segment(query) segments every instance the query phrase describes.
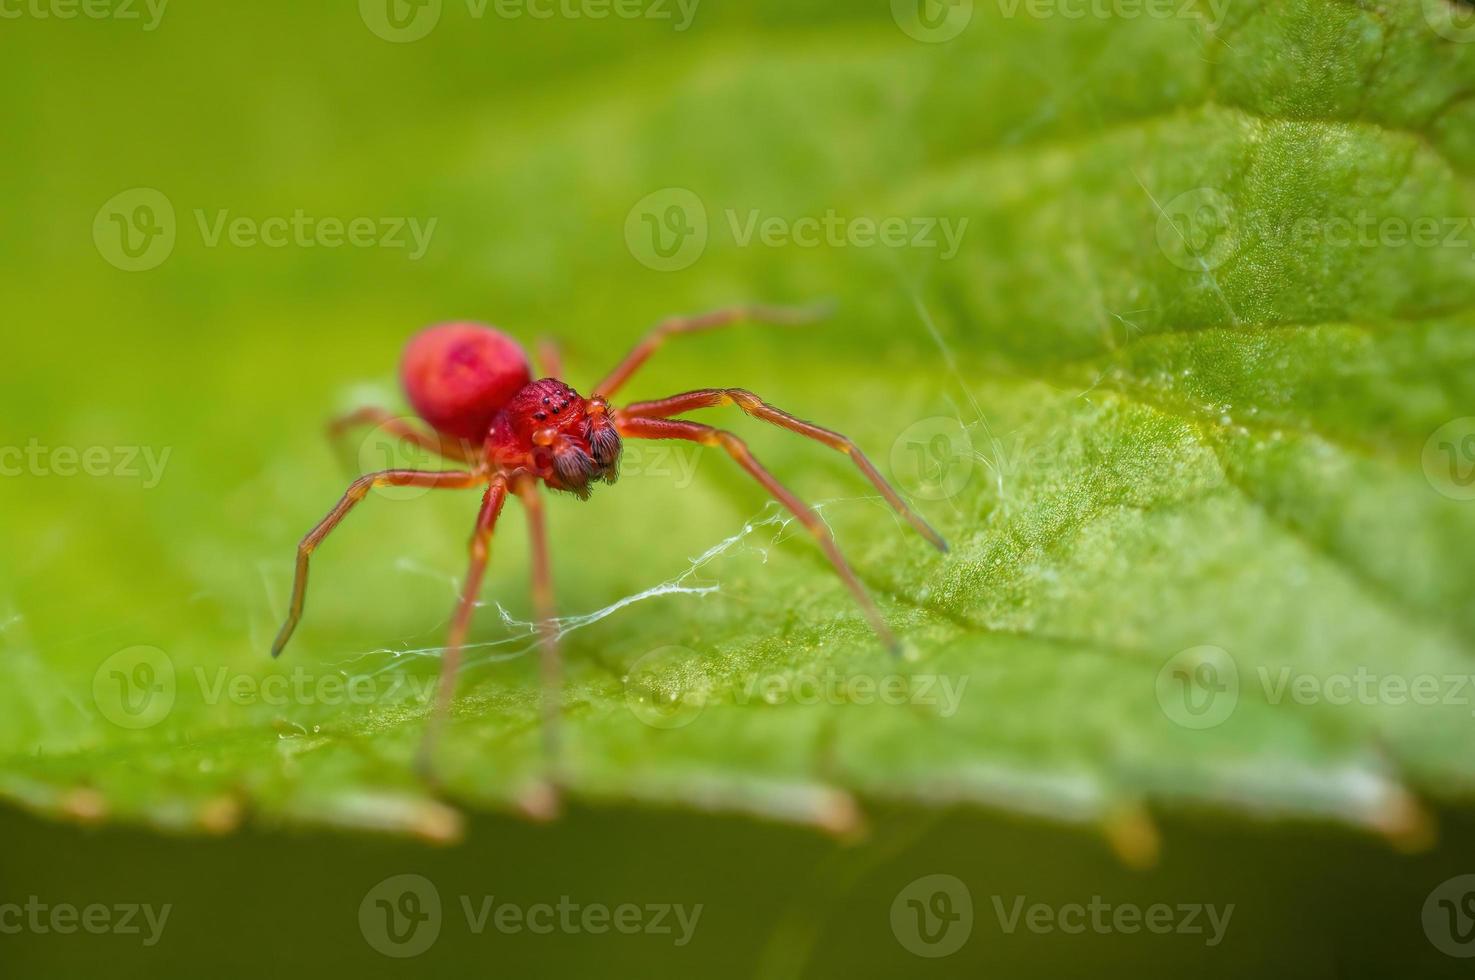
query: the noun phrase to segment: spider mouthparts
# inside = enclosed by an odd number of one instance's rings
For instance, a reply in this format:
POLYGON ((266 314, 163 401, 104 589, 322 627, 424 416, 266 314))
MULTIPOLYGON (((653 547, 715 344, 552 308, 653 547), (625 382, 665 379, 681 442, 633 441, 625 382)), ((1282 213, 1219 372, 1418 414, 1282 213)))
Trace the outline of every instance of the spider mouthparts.
POLYGON ((604 469, 617 466, 621 451, 621 441, 618 431, 614 425, 605 420, 600 423, 591 423, 589 441, 594 458, 604 469))
POLYGON ((557 445, 554 451, 553 466, 560 488, 574 493, 582 499, 587 499, 590 493, 589 485, 600 473, 601 467, 587 452, 569 440, 564 440, 557 445))

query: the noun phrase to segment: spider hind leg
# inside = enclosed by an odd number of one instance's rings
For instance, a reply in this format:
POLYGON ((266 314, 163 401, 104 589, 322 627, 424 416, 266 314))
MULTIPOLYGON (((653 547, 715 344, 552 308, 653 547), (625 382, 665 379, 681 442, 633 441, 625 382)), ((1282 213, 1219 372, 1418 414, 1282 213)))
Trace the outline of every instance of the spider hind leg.
POLYGON ((271 653, 274 658, 280 656, 293 634, 303 614, 311 555, 322 542, 374 488, 387 486, 462 489, 473 487, 485 482, 485 477, 470 472, 449 471, 388 470, 361 477, 353 482, 335 507, 303 538, 298 547, 292 596, 288 614, 274 642, 271 653))

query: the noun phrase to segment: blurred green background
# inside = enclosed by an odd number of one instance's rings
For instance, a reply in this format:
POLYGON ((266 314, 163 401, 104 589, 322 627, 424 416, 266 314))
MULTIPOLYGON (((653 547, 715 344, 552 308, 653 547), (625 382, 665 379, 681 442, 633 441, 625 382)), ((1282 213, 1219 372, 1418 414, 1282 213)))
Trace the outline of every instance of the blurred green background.
MULTIPOLYGON (((1246 683, 1257 669, 1469 674, 1475 504, 1431 490, 1425 440, 1475 411, 1472 250, 1288 239, 1296 217, 1468 217, 1475 146, 1475 48, 1457 5, 1229 1, 1066 17, 1056 5, 769 2, 635 5, 630 18, 587 0, 541 18, 520 4, 290 3, 69 6, 32 0, 0 7, 0 291, 7 376, 0 395, 4 447, 44 447, 49 467, 1 479, 0 902, 173 903, 164 939, 0 932, 0 964, 13 976, 543 974, 762 976, 1242 974, 1274 969, 1311 977, 1454 974, 1420 916, 1432 888, 1474 868, 1469 704, 1298 709, 1245 695, 1230 723, 1203 733, 1176 725, 1153 687, 1175 650, 1228 648, 1246 683), (674 734, 637 723, 626 705, 632 665, 668 645, 696 650, 709 680, 833 667, 866 675, 893 671, 808 541, 761 527, 687 579, 692 560, 766 512, 766 495, 717 457, 631 458, 619 486, 551 506, 560 607, 584 615, 665 582, 720 591, 640 601, 568 637, 571 812, 546 826, 516 816, 539 769, 534 665, 496 645, 467 672, 439 799, 407 767, 420 727, 417 700, 378 688, 373 705, 190 698, 190 678, 357 674, 428 681, 442 636, 476 503, 467 494, 369 500, 316 560, 308 617, 283 665, 264 660, 288 589, 292 548, 357 470, 389 458, 372 440, 336 457, 322 437, 326 418, 365 401, 400 407, 392 373, 401 343, 420 325, 466 317, 562 345, 571 383, 586 391, 655 320, 738 302, 808 303, 835 300, 833 318, 806 330, 745 327, 668 346, 627 392, 644 398, 707 385, 740 385, 853 436, 957 546, 945 561, 903 533, 841 457, 733 418, 763 458, 823 511, 921 667, 973 685, 958 718, 863 708, 718 706, 674 734), (696 937, 468 934, 458 896, 704 904, 696 937), (1005 933, 994 901, 1235 904, 1223 944, 1192 935, 1005 933), (417 960, 382 957, 360 931, 359 904, 378 881, 423 873, 448 906, 441 941, 417 960), (912 956, 891 920, 899 890, 930 873, 965 881, 975 908, 971 941, 946 959, 912 956), (149 684, 160 650, 182 690, 168 719, 132 729, 109 715, 105 663, 149 684), (905 242, 792 240, 798 217, 908 221, 905 242), (968 442, 959 483, 937 493, 913 450, 939 435, 968 442), (104 476, 62 476, 55 448, 114 447, 104 476), (650 226, 706 230, 666 257, 650 226), (305 237, 271 245, 269 220, 300 216, 305 237), (780 239, 742 238, 753 218, 779 220, 780 239), (365 242, 329 247, 356 218, 365 242)), ((521 517, 509 506, 485 593, 515 620, 529 616, 521 517)), ((489 605, 475 635, 489 645, 509 632, 489 605)))

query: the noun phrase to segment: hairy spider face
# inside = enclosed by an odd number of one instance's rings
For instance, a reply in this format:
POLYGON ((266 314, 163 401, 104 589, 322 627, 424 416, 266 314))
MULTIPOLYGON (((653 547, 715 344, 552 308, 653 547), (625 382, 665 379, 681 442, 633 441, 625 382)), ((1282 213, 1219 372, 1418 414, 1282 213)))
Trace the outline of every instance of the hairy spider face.
POLYGON ((551 378, 532 382, 516 393, 494 421, 487 443, 492 455, 504 468, 525 468, 546 482, 552 489, 566 491, 587 500, 594 482, 616 482, 622 443, 603 398, 586 399, 562 382, 551 378))

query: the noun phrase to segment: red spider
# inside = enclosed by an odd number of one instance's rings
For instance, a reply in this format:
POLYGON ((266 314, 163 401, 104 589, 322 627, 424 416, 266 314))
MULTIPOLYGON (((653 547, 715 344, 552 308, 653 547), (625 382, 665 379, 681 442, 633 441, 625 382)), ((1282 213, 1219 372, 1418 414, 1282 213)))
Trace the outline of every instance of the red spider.
POLYGON ((533 595, 541 639, 546 749, 556 758, 557 693, 560 669, 543 506, 537 484, 587 499, 593 484, 616 482, 623 438, 684 440, 722 448, 809 529, 881 638, 894 651, 898 643, 815 511, 779 483, 732 432, 673 417, 697 409, 733 405, 750 415, 825 444, 849 456, 892 506, 941 551, 948 547, 940 535, 912 511, 850 439, 778 410, 744 389, 703 389, 614 409, 607 401, 670 336, 712 330, 742 320, 789 324, 807 322, 812 314, 772 308, 735 308, 661 322, 585 399, 561 380, 557 354, 550 347, 540 351, 548 377, 533 381, 528 356, 514 340, 489 327, 459 322, 430 327, 411 339, 402 357, 401 380, 411 405, 434 432, 425 432, 380 408, 362 409, 332 423, 335 436, 356 425, 378 425, 392 435, 467 467, 452 471, 386 470, 354 480, 341 500, 299 544, 290 612, 272 647, 273 658, 281 654, 302 616, 311 553, 374 487, 395 486, 458 489, 487 486, 471 542, 470 564, 450 628, 435 705, 419 761, 427 765, 433 740, 452 699, 463 647, 481 586, 493 531, 509 490, 520 497, 527 511, 531 538, 533 595))

